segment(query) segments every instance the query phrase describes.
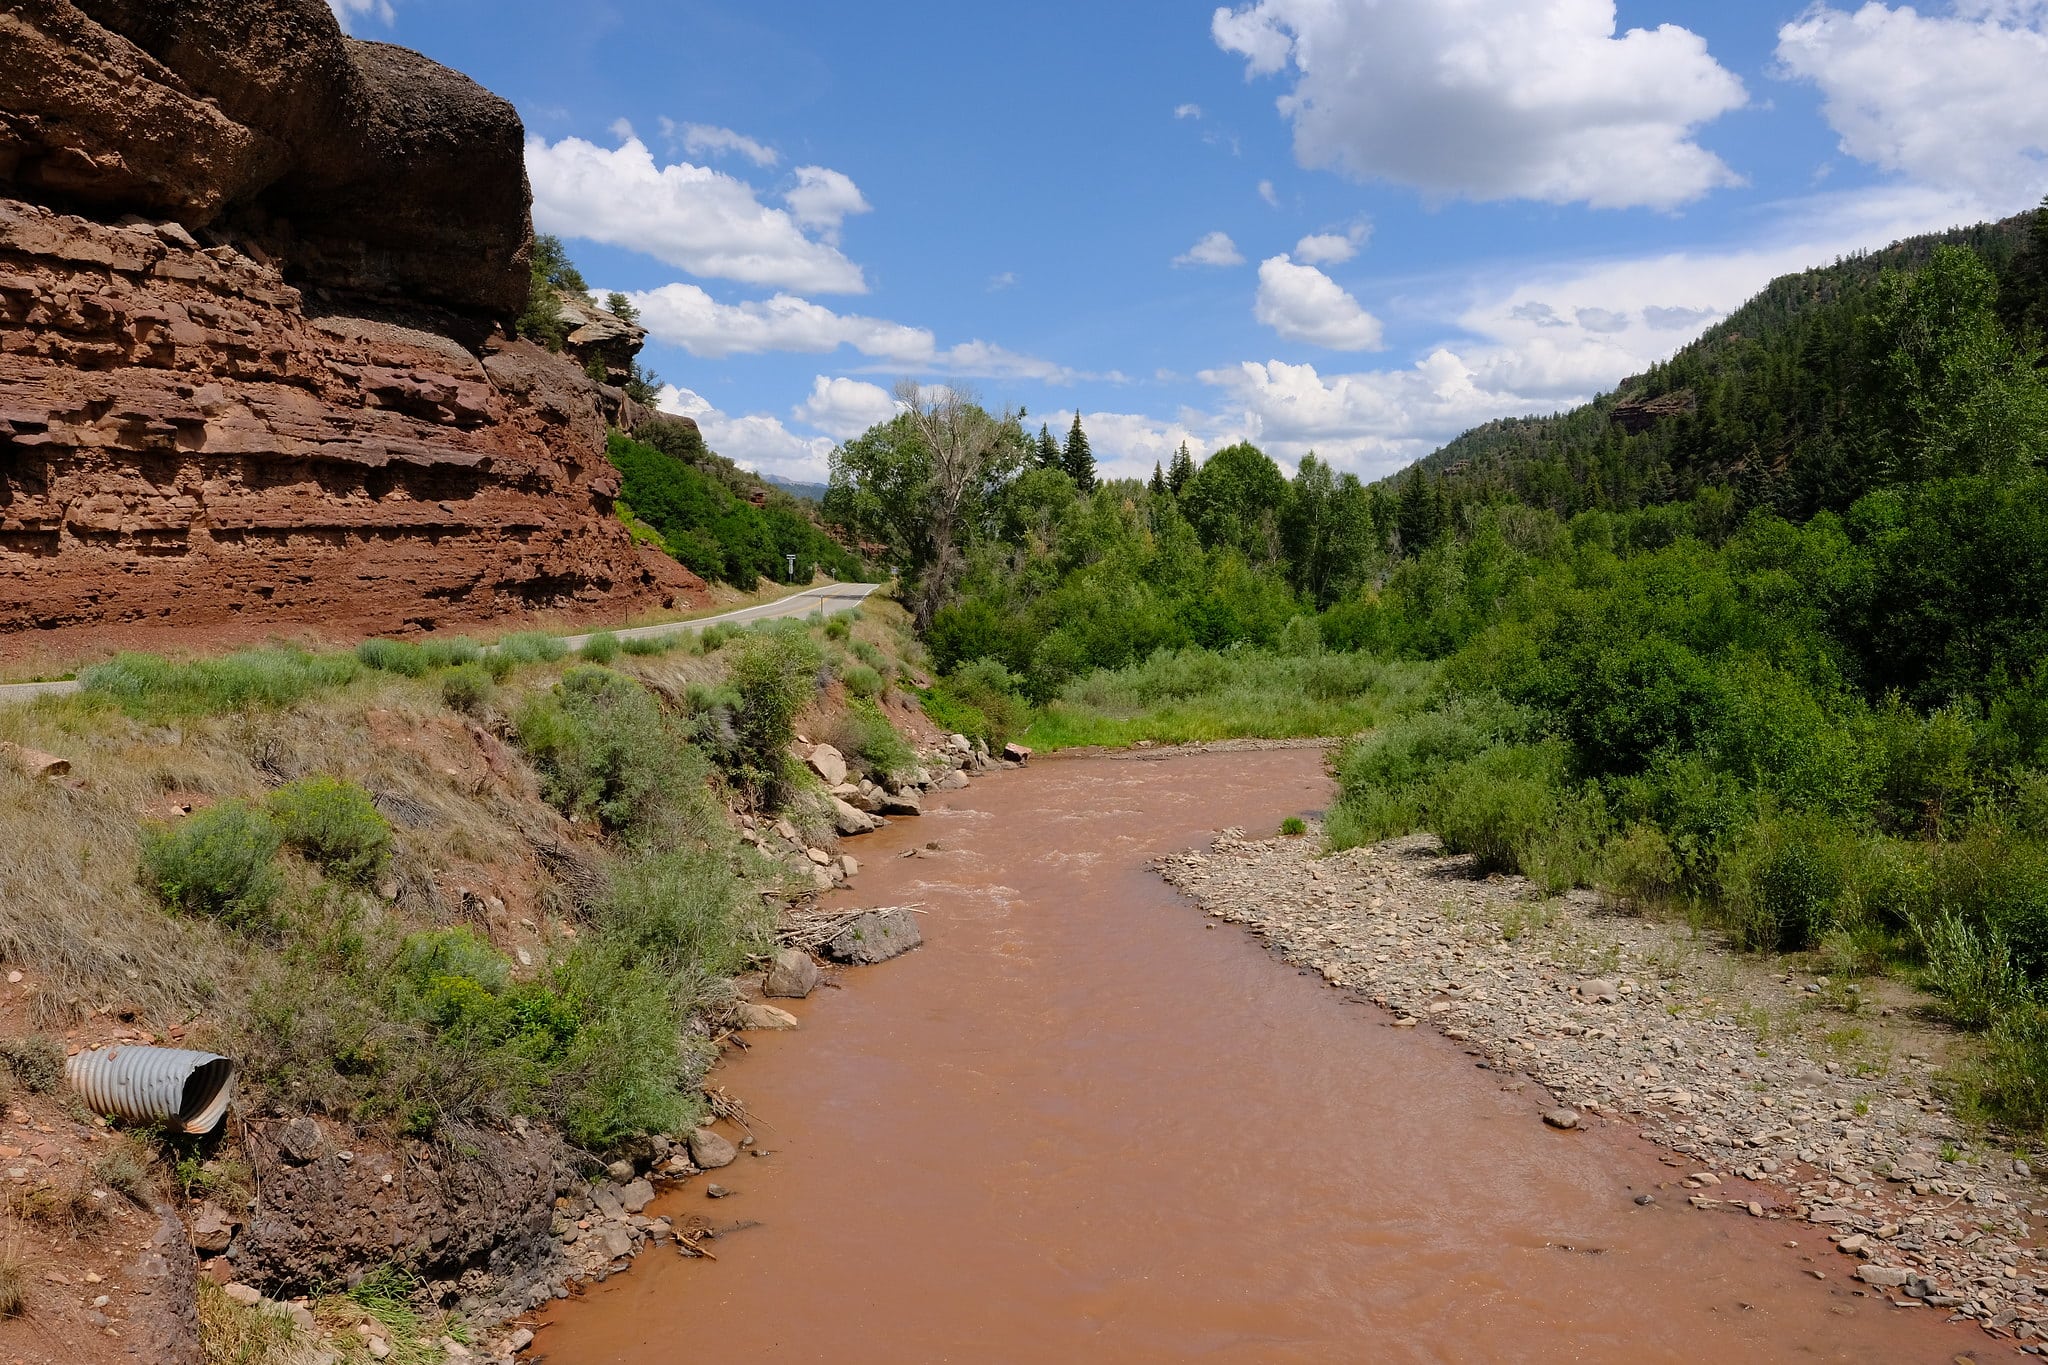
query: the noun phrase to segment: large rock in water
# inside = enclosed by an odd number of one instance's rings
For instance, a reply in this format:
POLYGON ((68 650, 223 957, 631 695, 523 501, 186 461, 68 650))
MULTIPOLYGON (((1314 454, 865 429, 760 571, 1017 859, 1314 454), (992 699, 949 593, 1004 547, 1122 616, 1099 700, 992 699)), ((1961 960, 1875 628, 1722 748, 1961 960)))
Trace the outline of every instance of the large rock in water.
POLYGON ((906 908, 896 907, 866 912, 848 924, 820 948, 823 955, 835 961, 857 965, 872 965, 900 955, 920 945, 922 938, 914 913, 906 908))
POLYGON ((503 621, 540 609, 589 619, 699 600, 702 583, 667 557, 635 546, 612 510, 618 479, 604 455, 606 393, 569 360, 491 330, 525 300, 529 229, 519 121, 510 106, 460 76, 401 49, 346 40, 321 0, 20 0, 0 15, 0 659, 44 649, 219 645, 304 626, 349 636, 503 621))
POLYGON ((12 21, 0 25, 0 179, 74 203, 168 217, 190 228, 220 223, 282 263, 289 281, 304 288, 447 307, 459 313, 509 319, 525 305, 530 234, 521 122, 511 106, 461 75, 405 49, 347 38, 323 0, 11 0, 12 21))

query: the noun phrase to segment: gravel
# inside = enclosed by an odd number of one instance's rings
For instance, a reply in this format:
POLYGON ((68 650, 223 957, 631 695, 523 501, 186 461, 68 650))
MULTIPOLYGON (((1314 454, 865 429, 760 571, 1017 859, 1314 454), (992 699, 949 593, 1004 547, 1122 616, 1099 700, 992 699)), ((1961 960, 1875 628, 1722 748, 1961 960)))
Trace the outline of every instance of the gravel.
POLYGON ((1590 891, 1547 899, 1522 877, 1476 877, 1470 858, 1446 856, 1433 836, 1415 836, 1325 856, 1313 825, 1307 837, 1251 840, 1229 829, 1207 850, 1160 859, 1158 871, 1214 918, 1246 926, 1279 955, 1385 1010, 1396 1027, 1432 1027, 1496 1069, 1524 1074, 1551 1091, 1540 1120, 1625 1124, 1670 1153, 1695 1210, 1811 1223, 1839 1245, 1844 1273, 1902 1307, 1928 1306, 2030 1344, 2048 1336, 2048 1254, 2033 1249, 2029 1218, 2048 1219, 2048 1196, 2013 1153, 1980 1150, 1933 1087, 1943 1040, 1891 985, 1799 978, 1782 960, 1735 953, 1684 925, 1626 914, 1590 891))

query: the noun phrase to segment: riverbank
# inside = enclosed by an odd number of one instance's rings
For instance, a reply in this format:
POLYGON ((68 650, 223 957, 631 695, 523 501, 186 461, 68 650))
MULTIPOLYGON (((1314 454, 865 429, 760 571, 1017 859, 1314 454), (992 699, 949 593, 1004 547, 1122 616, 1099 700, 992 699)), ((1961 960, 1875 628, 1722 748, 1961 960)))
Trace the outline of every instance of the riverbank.
POLYGON ((1433 837, 1417 836, 1319 858, 1315 827, 1303 838, 1248 839, 1230 830, 1206 850, 1162 858, 1159 871, 1213 917, 1247 927, 1275 953, 1374 1007, 1390 1029, 1433 1028, 1493 1070, 1528 1076, 1527 1122, 1634 1132, 1665 1149, 1669 1176, 1646 1199, 1711 1216, 1779 1221, 1787 1239, 1818 1250, 1803 1273, 1886 1303, 1976 1323, 2032 1353, 2048 1321, 2048 1266, 2041 1265, 2029 1221, 2048 1217, 2048 1199, 2021 1155, 1982 1146, 1937 1092, 1949 1034, 1923 1017, 1917 1000, 1895 983, 1846 984, 1781 971, 1774 959, 1733 954, 1685 925, 1621 914, 1589 891, 1544 898, 1522 877, 1474 878, 1470 858, 1444 856, 1433 837))

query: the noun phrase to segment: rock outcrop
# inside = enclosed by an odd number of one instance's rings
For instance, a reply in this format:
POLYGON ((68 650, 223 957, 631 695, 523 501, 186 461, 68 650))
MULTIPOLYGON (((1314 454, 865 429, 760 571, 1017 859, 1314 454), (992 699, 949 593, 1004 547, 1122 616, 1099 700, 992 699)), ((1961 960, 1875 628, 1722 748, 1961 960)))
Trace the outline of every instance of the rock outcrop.
POLYGON ((462 76, 403 48, 346 38, 323 0, 15 0, 0 21, 0 175, 36 197, 89 209, 132 210, 196 228, 219 225, 283 263, 290 282, 309 290, 444 306, 457 312, 509 320, 526 303, 531 235, 521 122, 510 105, 462 76))
POLYGON ((575 362, 504 334, 527 294, 530 233, 519 120, 508 104, 412 52, 346 39, 321 0, 19 0, 0 15, 0 654, 157 642, 157 628, 175 629, 178 644, 214 644, 303 626, 342 636, 458 626, 545 611, 599 618, 696 598, 703 584, 668 558, 635 545, 611 509, 617 480, 602 451, 609 397, 575 362))

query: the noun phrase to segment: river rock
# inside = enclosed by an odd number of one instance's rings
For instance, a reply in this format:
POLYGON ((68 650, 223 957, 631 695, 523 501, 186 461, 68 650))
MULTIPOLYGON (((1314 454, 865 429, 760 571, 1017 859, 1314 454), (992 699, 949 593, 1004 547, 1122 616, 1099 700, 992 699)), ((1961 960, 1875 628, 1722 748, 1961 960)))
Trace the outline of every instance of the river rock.
POLYGON ((1582 999, 1604 1004, 1616 1003, 1621 999, 1618 985, 1610 980, 1594 979, 1581 982, 1577 988, 1577 993, 1582 999))
POLYGON ((1894 1288, 1904 1286, 1911 1277, 1909 1272, 1901 1268, 1865 1264, 1858 1267, 1855 1272, 1856 1277, 1866 1283, 1879 1287, 1894 1288))
POLYGON ((742 1029, 753 1030, 793 1030, 800 1027, 800 1021, 786 1011, 774 1006, 752 1001, 742 1001, 736 1009, 736 1014, 742 1029))
POLYGON ((230 1301, 246 1307, 254 1307, 262 1302, 263 1296, 259 1290, 247 1284, 236 1282, 224 1286, 224 1294, 230 1301))
POLYGON ((732 1143, 711 1128, 693 1129, 688 1138, 688 1145, 692 1160, 701 1170, 719 1169, 731 1164, 736 1159, 737 1150, 732 1143))
POLYGON ((833 745, 819 744, 810 751, 807 761, 814 772, 831 788, 845 783, 847 776, 847 767, 844 757, 833 745))
POLYGON ((872 815, 853 804, 851 800, 834 797, 833 802, 835 829, 840 836, 848 836, 871 832, 877 827, 877 822, 872 815))
POLYGON ((1560 1130, 1571 1130, 1579 1127, 1579 1116, 1574 1110, 1560 1108, 1543 1112, 1542 1121, 1547 1125, 1560 1130))
POLYGON ((963 755, 971 755, 973 751, 973 746, 964 734, 955 733, 949 736, 947 740, 948 746, 954 751, 963 755))
POLYGON ((626 1212, 630 1214, 640 1214, 655 1197, 655 1192, 649 1180, 642 1178, 631 1182, 620 1190, 619 1197, 626 1212))
POLYGON ((1030 748, 1021 744, 1009 743, 1004 746, 1001 757, 1011 762, 1021 764, 1026 763, 1032 756, 1034 751, 1030 748))
POLYGON ((766 996, 799 999, 807 997, 817 985, 821 977, 820 969, 808 954, 798 950, 785 948, 777 951, 764 981, 763 992, 766 996))
POLYGON ((598 1246, 609 1261, 631 1256, 634 1245, 634 1240, 631 1233, 624 1227, 615 1224, 604 1227, 598 1234, 598 1246))
POLYGON ((938 790, 960 790, 969 786, 969 779, 962 772, 955 770, 945 775, 936 785, 938 790))
POLYGON ((881 813, 885 815, 910 816, 918 816, 922 814, 921 800, 914 790, 907 787, 901 791, 885 795, 880 804, 881 813))
POLYGON ((865 913, 848 924, 822 947, 823 954, 831 960, 858 965, 872 965, 900 955, 922 944, 922 935, 913 912, 900 906, 865 913))

